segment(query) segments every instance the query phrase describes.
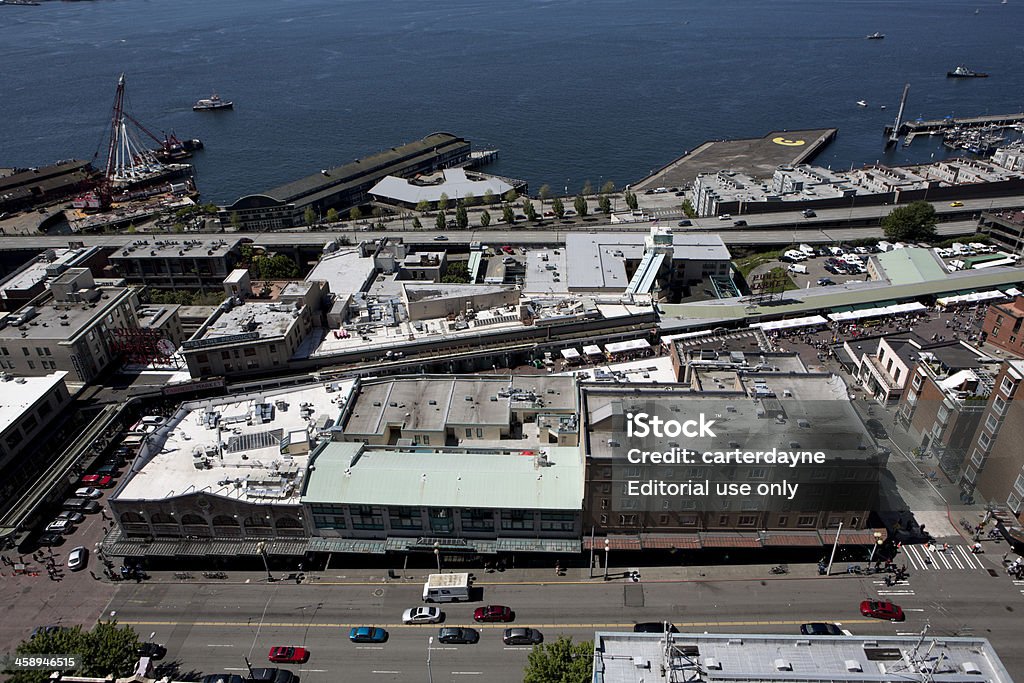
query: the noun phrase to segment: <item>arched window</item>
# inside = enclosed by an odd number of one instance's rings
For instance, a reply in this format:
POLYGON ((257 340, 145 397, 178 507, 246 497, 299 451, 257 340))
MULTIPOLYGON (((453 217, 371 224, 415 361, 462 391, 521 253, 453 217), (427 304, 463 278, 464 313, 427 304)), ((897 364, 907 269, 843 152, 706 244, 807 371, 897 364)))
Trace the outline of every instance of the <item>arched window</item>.
POLYGON ((159 524, 163 524, 176 525, 178 521, 173 517, 168 514, 164 513, 155 513, 151 515, 151 521, 154 525, 159 524))
POLYGON ((195 514, 190 513, 182 516, 181 522, 183 525, 206 526, 207 523, 205 519, 195 514))
POLYGON ((271 525, 270 520, 262 516, 257 515, 248 517, 243 521, 246 528, 269 528, 271 525))
POLYGON ((135 512, 125 512, 120 515, 120 521, 124 524, 144 524, 146 521, 144 517, 140 514, 135 512))
POLYGON ((276 526, 278 529, 295 528, 302 528, 301 523, 296 519, 292 517, 282 517, 276 520, 276 526))
POLYGON ((213 522, 213 526, 238 526, 238 522, 232 517, 225 515, 219 515, 214 517, 213 522))

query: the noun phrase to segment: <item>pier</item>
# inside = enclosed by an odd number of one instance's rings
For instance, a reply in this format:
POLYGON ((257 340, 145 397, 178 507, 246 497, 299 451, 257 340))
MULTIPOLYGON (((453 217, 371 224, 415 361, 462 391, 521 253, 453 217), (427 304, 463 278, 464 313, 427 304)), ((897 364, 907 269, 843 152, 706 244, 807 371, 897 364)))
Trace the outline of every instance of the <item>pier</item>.
MULTIPOLYGON (((1024 124, 1024 113, 1001 115, 989 115, 970 117, 955 117, 933 120, 904 121, 896 131, 897 135, 906 135, 911 134, 915 136, 935 132, 944 132, 953 128, 962 128, 1006 127, 1024 124)), ((885 136, 891 136, 893 132, 893 126, 885 126, 885 136)))

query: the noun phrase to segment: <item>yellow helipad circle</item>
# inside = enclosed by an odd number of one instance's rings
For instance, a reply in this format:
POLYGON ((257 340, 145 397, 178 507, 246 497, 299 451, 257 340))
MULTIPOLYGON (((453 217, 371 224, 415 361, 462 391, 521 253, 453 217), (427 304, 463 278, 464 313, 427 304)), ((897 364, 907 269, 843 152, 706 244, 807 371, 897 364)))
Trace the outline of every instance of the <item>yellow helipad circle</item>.
POLYGON ((772 139, 773 143, 784 146, 802 146, 806 144, 806 141, 801 139, 791 140, 781 136, 772 139))

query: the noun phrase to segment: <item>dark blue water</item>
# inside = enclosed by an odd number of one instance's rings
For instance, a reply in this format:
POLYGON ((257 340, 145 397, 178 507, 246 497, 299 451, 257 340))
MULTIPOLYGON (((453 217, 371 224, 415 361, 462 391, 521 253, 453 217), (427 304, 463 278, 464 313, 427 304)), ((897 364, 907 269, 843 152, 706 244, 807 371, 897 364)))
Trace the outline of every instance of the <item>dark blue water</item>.
POLYGON ((200 188, 208 200, 223 202, 440 130, 470 138, 476 148, 500 147, 502 158, 492 171, 574 192, 586 181, 629 183, 707 139, 759 136, 773 129, 839 127, 840 136, 817 160, 834 168, 872 162, 907 163, 945 154, 934 140, 917 140, 911 148, 883 153, 881 129, 894 118, 903 83, 912 83, 908 115, 930 117, 1024 111, 1024 0, 796 0, 583 0, 496 2, 492 0, 100 0, 76 3, 48 2, 38 7, 0 7, 0 166, 45 164, 64 157, 90 157, 102 146, 119 71, 126 71, 131 112, 151 129, 204 139, 207 149, 195 157, 200 188), (236 102, 234 112, 194 113, 190 104, 214 90, 236 102), (992 74, 989 79, 946 80, 945 72, 960 63, 992 74), (864 40, 874 30, 887 34, 883 41, 864 40))

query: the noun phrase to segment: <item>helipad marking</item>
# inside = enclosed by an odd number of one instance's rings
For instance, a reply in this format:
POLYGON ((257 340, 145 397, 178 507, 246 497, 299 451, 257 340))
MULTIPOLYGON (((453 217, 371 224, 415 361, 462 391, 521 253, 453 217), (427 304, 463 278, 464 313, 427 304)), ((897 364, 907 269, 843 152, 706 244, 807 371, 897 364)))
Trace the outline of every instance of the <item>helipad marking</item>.
POLYGON ((793 147, 806 145, 806 141, 801 139, 791 140, 781 136, 779 136, 772 139, 773 143, 783 146, 793 146, 793 147))

